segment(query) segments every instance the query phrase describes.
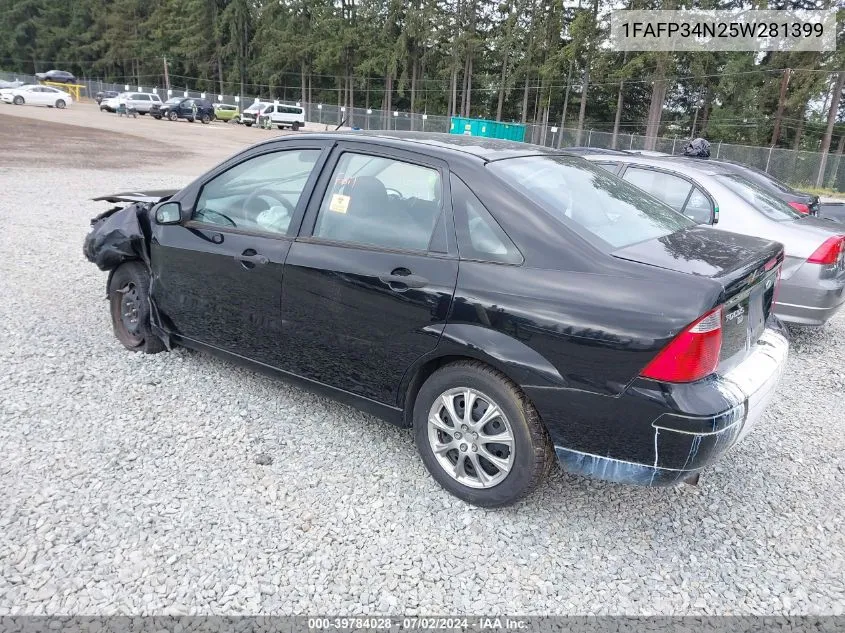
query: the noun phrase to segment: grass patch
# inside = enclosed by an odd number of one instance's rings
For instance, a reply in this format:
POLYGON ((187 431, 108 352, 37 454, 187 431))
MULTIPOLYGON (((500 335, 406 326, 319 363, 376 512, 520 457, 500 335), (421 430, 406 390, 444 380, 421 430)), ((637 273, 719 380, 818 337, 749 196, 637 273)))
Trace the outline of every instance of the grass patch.
POLYGON ((820 196, 821 197, 830 197, 845 200, 845 192, 843 192, 828 188, 821 188, 798 184, 791 184, 792 187, 800 191, 820 196))

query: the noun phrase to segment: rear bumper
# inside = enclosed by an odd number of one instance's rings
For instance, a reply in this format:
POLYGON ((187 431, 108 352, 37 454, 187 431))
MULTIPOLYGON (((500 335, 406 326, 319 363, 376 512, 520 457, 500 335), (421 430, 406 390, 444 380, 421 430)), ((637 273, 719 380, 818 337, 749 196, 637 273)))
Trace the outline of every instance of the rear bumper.
POLYGON ((547 424, 554 443, 557 456, 563 468, 573 473, 621 483, 652 486, 667 485, 693 478, 703 468, 714 462, 746 435, 759 420, 773 396, 784 369, 788 353, 788 340, 776 320, 772 320, 748 358, 724 373, 711 376, 695 383, 672 385, 639 379, 618 398, 602 398, 596 395, 593 407, 585 403, 585 413, 592 408, 597 414, 592 428, 581 425, 580 437, 575 437, 577 423, 547 424), (615 401, 607 411, 608 400, 615 401))
POLYGON ((822 325, 839 311, 845 303, 845 271, 837 271, 834 267, 805 263, 787 280, 782 280, 780 286, 774 311, 779 318, 786 322, 799 325, 818 326, 822 325))

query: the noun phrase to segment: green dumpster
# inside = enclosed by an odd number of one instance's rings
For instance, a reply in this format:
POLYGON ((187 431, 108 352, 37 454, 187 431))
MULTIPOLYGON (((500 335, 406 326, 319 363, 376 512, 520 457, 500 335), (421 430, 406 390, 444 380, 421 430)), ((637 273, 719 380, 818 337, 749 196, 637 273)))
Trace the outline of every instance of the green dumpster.
POLYGON ((511 140, 523 142, 525 133, 525 125, 521 124, 500 122, 483 119, 476 119, 461 117, 451 117, 450 134, 466 135, 511 140))

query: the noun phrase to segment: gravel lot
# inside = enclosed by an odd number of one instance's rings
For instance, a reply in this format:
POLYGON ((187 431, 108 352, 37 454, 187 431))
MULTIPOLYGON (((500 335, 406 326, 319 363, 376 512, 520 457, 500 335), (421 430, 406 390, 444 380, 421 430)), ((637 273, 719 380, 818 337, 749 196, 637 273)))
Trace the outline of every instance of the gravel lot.
MULTIPOLYGON (((16 161, 13 145, 0 164, 0 570, 0 614, 298 613, 723 614, 844 614, 845 605, 845 313, 819 331, 798 331, 781 391, 757 429, 694 486, 652 490, 605 484, 555 472, 539 492, 515 508, 488 512, 467 506, 440 490, 418 460, 410 433, 309 393, 215 359, 183 350, 151 356, 126 353, 112 336, 104 295, 105 275, 82 258, 81 247, 90 217, 106 207, 88 201, 94 195, 138 188, 180 186, 207 166, 173 172, 166 162, 116 169, 82 159, 69 169, 51 153, 16 161)), ((62 153, 83 128, 44 125, 43 142, 62 153)), ((197 137, 191 150, 205 162, 219 150, 208 130, 184 127, 197 137)), ((107 141, 113 153, 131 149, 139 140, 111 131, 107 141)), ((0 138, 13 138, 22 120, 0 115, 0 138)))

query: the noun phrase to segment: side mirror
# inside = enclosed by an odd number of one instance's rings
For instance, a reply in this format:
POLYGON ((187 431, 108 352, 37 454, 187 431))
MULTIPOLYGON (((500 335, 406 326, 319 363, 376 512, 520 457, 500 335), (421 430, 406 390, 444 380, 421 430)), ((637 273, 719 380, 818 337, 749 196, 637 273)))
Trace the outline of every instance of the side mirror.
POLYGON ((165 202, 156 208, 155 213, 155 220, 158 225, 168 225, 179 224, 181 220, 181 206, 179 202, 165 202))

